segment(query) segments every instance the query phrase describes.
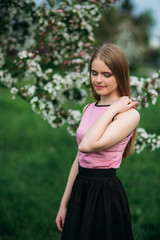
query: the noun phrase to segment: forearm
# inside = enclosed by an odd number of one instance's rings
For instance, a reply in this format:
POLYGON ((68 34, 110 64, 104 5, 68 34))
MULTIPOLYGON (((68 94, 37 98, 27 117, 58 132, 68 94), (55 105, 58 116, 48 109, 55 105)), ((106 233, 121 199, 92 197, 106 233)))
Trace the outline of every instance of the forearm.
POLYGON ((72 187, 75 179, 78 172, 78 152, 77 155, 72 165, 68 178, 64 193, 62 198, 60 206, 61 205, 67 206, 71 193, 72 187))
POLYGON ((83 152, 86 148, 88 152, 90 149, 92 144, 92 148, 99 140, 102 136, 107 127, 112 120, 115 115, 116 115, 117 111, 116 112, 115 108, 110 107, 108 108, 107 108, 105 112, 101 115, 101 117, 96 120, 88 130, 82 140, 80 144, 78 149, 83 152))

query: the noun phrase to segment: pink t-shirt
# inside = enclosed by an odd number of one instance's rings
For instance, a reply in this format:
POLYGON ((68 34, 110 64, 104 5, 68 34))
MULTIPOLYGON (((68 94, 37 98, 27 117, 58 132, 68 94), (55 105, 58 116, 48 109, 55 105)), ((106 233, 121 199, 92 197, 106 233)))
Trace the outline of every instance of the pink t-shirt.
MULTIPOLYGON (((98 151, 100 152, 84 153, 79 151, 79 164, 81 167, 88 168, 116 168, 114 169, 119 168, 122 160, 123 153, 128 142, 132 136, 133 132, 131 134, 113 146, 108 148, 104 150, 98 151)), ((98 105, 94 102, 90 104, 89 104, 84 113, 76 134, 77 141, 78 145, 79 145, 83 137, 87 131, 90 126, 98 119, 109 106, 105 105, 98 105)))

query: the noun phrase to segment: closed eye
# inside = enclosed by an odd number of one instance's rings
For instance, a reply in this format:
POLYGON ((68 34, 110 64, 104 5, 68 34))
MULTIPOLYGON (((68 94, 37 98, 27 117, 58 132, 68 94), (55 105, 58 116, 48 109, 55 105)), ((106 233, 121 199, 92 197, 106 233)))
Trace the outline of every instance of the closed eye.
POLYGON ((97 76, 97 72, 93 70, 91 70, 91 74, 94 76, 97 76))
MULTIPOLYGON (((102 73, 106 79, 107 78, 108 78, 112 76, 113 74, 110 72, 104 72, 102 73)), ((98 74, 96 71, 92 70, 91 69, 91 73, 93 76, 97 76, 98 74)))
POLYGON ((108 73, 110 72, 106 73, 103 75, 107 78, 111 77, 112 75, 112 73, 108 73))

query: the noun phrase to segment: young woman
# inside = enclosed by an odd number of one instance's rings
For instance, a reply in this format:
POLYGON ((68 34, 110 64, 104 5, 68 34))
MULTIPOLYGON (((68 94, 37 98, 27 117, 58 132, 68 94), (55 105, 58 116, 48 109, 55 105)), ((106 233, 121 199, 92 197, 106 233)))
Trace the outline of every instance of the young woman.
POLYGON ((132 150, 135 138, 136 130, 140 117, 138 111, 134 109, 138 102, 130 100, 129 72, 128 63, 124 52, 117 46, 113 44, 104 44, 95 50, 90 62, 90 79, 92 92, 94 97, 97 101, 89 104, 84 108, 82 120, 77 130, 78 153, 72 166, 64 193, 56 219, 56 223, 59 229, 62 233, 61 240, 133 240, 133 234, 131 224, 130 212, 127 198, 123 187, 120 181, 116 175, 116 169, 120 167, 122 157, 126 157, 132 150))

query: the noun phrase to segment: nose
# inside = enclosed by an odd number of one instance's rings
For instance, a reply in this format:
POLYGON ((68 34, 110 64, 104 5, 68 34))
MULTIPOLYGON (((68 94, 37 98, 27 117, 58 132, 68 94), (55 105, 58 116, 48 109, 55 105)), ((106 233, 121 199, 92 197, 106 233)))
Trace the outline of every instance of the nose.
POLYGON ((101 77, 100 73, 99 75, 98 73, 96 81, 98 83, 102 82, 101 77))

